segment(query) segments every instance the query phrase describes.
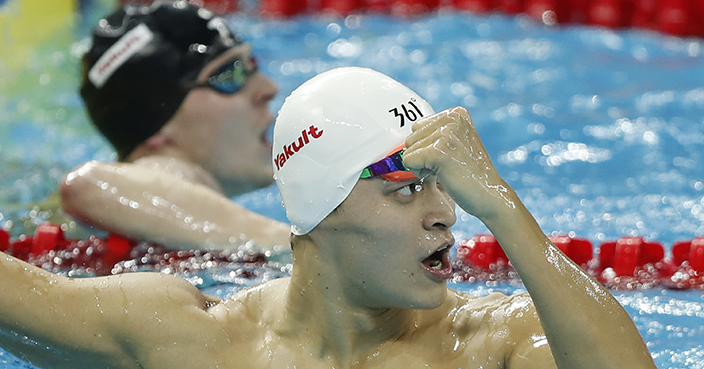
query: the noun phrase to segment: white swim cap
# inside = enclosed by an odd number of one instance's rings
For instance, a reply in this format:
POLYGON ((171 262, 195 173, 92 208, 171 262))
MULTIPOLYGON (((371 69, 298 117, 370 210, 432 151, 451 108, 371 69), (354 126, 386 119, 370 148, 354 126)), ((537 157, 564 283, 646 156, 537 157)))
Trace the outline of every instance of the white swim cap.
POLYGON ((370 69, 354 67, 337 68, 321 74, 306 82, 288 96, 278 114, 274 128, 273 145, 273 166, 277 185, 280 191, 293 234, 300 235, 308 233, 335 209, 349 195, 365 167, 382 159, 396 148, 404 144, 414 121, 433 114, 433 109, 426 101, 407 87, 387 76, 370 69))

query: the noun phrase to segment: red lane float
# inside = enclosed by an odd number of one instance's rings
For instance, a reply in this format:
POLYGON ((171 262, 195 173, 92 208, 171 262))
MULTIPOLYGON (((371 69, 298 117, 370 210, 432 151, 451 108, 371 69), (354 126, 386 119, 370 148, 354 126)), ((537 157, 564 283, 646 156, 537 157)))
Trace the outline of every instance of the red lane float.
POLYGON ((2 229, 0 229, 0 251, 4 252, 7 251, 10 246, 10 233, 2 229))
MULTIPOLYGON (((518 276, 511 265, 505 253, 493 235, 487 234, 480 234, 469 239, 459 241, 456 247, 455 261, 453 265, 455 269, 455 280, 462 281, 501 281, 518 282, 518 276)), ((551 241, 568 257, 585 270, 589 270, 592 259, 592 243, 585 239, 563 235, 550 236, 551 241)))
POLYGON ((585 8, 586 22, 577 22, 582 23, 610 28, 621 28, 629 26, 630 19, 632 19, 633 5, 632 1, 602 0, 594 0, 585 8))
MULTIPOLYGON (((318 13, 344 16, 355 13, 391 14, 404 17, 418 15, 442 9, 447 9, 477 14, 500 12, 510 15, 523 13, 547 25, 564 24, 584 24, 615 29, 634 28, 654 30, 680 37, 704 37, 704 1, 700 0, 314 0, 260 0, 257 8, 260 16, 268 18, 283 18, 306 14, 318 13)), ((240 10, 238 0, 188 0, 188 2, 211 10, 218 14, 228 14, 240 10)), ((130 3, 149 4, 156 0, 119 0, 122 5, 130 3)))
MULTIPOLYGON (((340 14, 349 14, 361 8, 365 5, 365 0, 320 0, 319 8, 321 12, 325 13, 340 14)), ((305 7, 299 10, 301 12, 305 11, 305 7)), ((266 12, 264 9, 263 11, 265 14, 266 12)))
POLYGON ((266 1, 261 1, 259 11, 263 16, 280 18, 294 16, 306 12, 307 7, 306 0, 268 0, 266 1))
MULTIPOLYGON (((460 10, 467 11, 473 13, 486 13, 495 10, 498 4, 494 1, 490 0, 453 0, 452 5, 455 9, 460 10)), ((522 1, 513 0, 515 1, 511 1, 515 7, 521 9, 516 12, 522 11, 522 1)), ((511 7, 509 4, 509 10, 511 7)))
MULTIPOLYGON (((660 285, 673 289, 694 288, 704 289, 704 237, 698 237, 692 240, 676 242, 672 248, 672 258, 665 259, 665 250, 662 244, 639 237, 624 236, 614 241, 607 241, 600 244, 595 255, 590 240, 564 235, 550 236, 551 241, 567 256, 608 288, 614 290, 648 289, 660 285)), ((520 281, 511 264, 495 238, 491 235, 482 234, 458 242, 453 266, 455 270, 454 280, 474 282, 500 282, 515 283, 520 281)))
POLYGON ((672 247, 672 253, 673 255, 672 260, 675 265, 682 265, 685 261, 695 271, 699 273, 704 273, 704 237, 699 237, 692 240, 682 241, 676 242, 672 247))
POLYGON ((641 237, 624 236, 615 241, 603 242, 599 247, 599 254, 597 267, 590 272, 608 288, 620 290, 639 289, 646 289, 660 284, 662 276, 668 274, 668 270, 664 261, 665 252, 663 246, 659 242, 647 241, 641 237))
MULTIPOLYGON (((162 245, 132 241, 113 234, 103 239, 93 235, 84 240, 66 239, 59 225, 45 223, 38 226, 33 236, 22 235, 12 240, 8 232, 0 229, 0 250, 18 258, 53 272, 72 271, 78 275, 103 275, 145 270, 167 270, 171 272, 187 272, 236 263, 262 265, 268 261, 262 253, 240 251, 234 252, 211 252, 199 250, 171 250, 162 245)), ((624 236, 614 241, 607 241, 600 244, 595 257, 591 241, 581 238, 564 235, 554 235, 549 238, 564 254, 607 287, 614 290, 645 289, 659 285, 674 289, 698 288, 704 290, 704 236, 674 243, 671 248, 672 257, 665 259, 665 250, 662 244, 639 237, 624 236)), ((492 234, 481 234, 457 243, 453 263, 455 281, 499 283, 504 282, 519 284, 520 280, 503 250, 492 234)))
MULTIPOLYGON (((137 245, 137 241, 131 241, 112 234, 106 239, 91 236, 86 240, 66 239, 60 226, 52 223, 41 223, 36 229, 33 236, 22 235, 13 241, 9 241, 9 234, 3 231, 7 236, 7 245, 3 248, 8 254, 51 271, 58 271, 64 269, 82 269, 82 274, 97 275, 109 274, 114 264, 129 257, 131 249, 137 245)), ((6 237, 0 233, 0 238, 4 239, 6 237)))
POLYGON ((453 277, 453 281, 482 282, 492 283, 505 282, 519 284, 520 282, 518 275, 510 264, 505 253, 493 235, 489 234, 480 234, 466 240, 459 241, 456 246, 456 253, 453 262, 454 273, 453 277))
POLYGON ((480 234, 470 239, 461 241, 457 245, 457 257, 467 262, 472 265, 480 268, 489 269, 492 265, 508 263, 508 259, 505 253, 493 235, 487 234, 480 234))
POLYGON ((30 253, 34 255, 39 255, 48 251, 58 249, 65 249, 67 245, 64 237, 64 233, 60 226, 50 223, 43 223, 38 226, 34 236, 32 239, 32 245, 30 253))
POLYGON ((558 247, 561 251, 578 265, 584 269, 587 270, 591 268, 590 263, 593 258, 593 245, 589 240, 581 238, 573 237, 566 235, 549 236, 550 241, 558 247))
POLYGON ((664 248, 660 243, 654 242, 649 242, 640 237, 633 237, 623 236, 616 241, 606 242, 602 243, 599 248, 599 273, 611 267, 615 276, 624 276, 633 275, 637 268, 642 268, 647 264, 655 264, 663 261, 664 255, 664 248))
POLYGON ((66 239, 60 226, 52 223, 43 223, 38 226, 33 236, 22 235, 11 241, 8 231, 0 230, 0 250, 29 263, 53 272, 70 272, 74 275, 104 275, 143 270, 154 271, 186 272, 230 264, 253 264, 262 265, 267 261, 263 254, 251 251, 229 251, 171 250, 162 245, 131 240, 112 234, 104 239, 93 235, 84 240, 76 239, 66 239))
POLYGON ((672 249, 672 258, 669 263, 671 272, 667 277, 664 282, 667 287, 675 289, 680 289, 693 288, 704 289, 704 237, 698 237, 691 240, 679 241, 673 244, 672 249))

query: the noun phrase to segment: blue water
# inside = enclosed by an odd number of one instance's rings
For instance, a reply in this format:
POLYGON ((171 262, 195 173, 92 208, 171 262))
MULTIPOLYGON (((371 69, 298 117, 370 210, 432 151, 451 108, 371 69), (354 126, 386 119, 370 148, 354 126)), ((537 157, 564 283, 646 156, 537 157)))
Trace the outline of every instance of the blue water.
MULTIPOLYGON (((284 21, 264 21, 246 12, 228 18, 253 46, 263 72, 277 80, 282 91, 271 107, 278 110, 288 92, 315 74, 338 66, 354 65, 370 67, 390 75, 419 92, 439 111, 459 104, 468 108, 497 168, 523 199, 546 233, 573 233, 597 243, 624 235, 639 235, 662 242, 667 249, 676 241, 704 234, 704 42, 700 39, 680 39, 639 31, 614 31, 584 27, 549 28, 525 18, 496 15, 438 14, 412 19, 372 16, 324 19, 310 16, 284 21)), ((75 89, 77 57, 84 46, 85 24, 71 28, 50 47, 42 47, 19 76, 0 86, 7 90, 0 94, 0 225, 17 233, 20 228, 14 218, 23 214, 19 206, 49 194, 66 169, 92 158, 110 160, 115 156, 87 123, 75 89)), ((613 293, 633 318, 659 368, 704 368, 704 294, 700 291, 651 290, 613 293)), ((236 271, 224 269, 185 276, 208 293, 226 297, 243 286, 280 276, 280 270, 264 270, 255 281, 239 279, 236 271)), ((281 200, 273 186, 236 199, 242 205, 284 221, 281 200)), ((462 212, 453 231, 458 239, 487 231, 482 224, 462 212)), ((482 295, 496 290, 512 293, 523 290, 517 285, 452 284, 453 288, 482 295)), ((0 368, 32 368, 0 350, 0 368)))

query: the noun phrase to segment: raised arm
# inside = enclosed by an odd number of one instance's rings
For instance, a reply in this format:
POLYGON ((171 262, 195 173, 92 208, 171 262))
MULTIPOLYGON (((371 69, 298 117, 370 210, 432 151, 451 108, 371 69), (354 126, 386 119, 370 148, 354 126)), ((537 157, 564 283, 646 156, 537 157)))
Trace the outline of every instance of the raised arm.
POLYGON ((207 351, 208 343, 223 342, 227 340, 217 321, 206 309, 217 301, 207 297, 186 281, 175 276, 153 273, 139 273, 97 278, 85 278, 71 279, 58 276, 0 253, 0 346, 19 357, 39 367, 56 368, 107 368, 216 367, 195 353, 207 351), (187 363, 186 357, 199 357, 200 363, 187 363), (153 365, 157 359, 163 361, 162 365, 153 365))
POLYGON ((79 167, 68 174, 61 186, 62 206, 65 212, 83 221, 108 231, 139 240, 153 241, 177 248, 227 248, 236 247, 252 239, 259 248, 270 248, 277 245, 288 245, 289 226, 246 209, 227 198, 218 190, 218 186, 212 178, 175 161, 170 163, 161 163, 157 161, 145 161, 134 163, 106 163, 91 161, 79 167))
MULTIPOLYGON (((446 190, 464 210, 480 219, 496 237, 531 295, 558 367, 566 369, 585 368, 656 368, 649 353, 633 322, 623 308, 607 290, 574 263, 549 241, 513 190, 497 173, 475 129, 469 114, 465 109, 457 107, 442 112, 414 124, 414 132, 406 141, 408 148, 404 156, 405 164, 414 170, 429 169, 437 173, 446 190)), ((539 363, 535 368, 543 367, 539 363)))

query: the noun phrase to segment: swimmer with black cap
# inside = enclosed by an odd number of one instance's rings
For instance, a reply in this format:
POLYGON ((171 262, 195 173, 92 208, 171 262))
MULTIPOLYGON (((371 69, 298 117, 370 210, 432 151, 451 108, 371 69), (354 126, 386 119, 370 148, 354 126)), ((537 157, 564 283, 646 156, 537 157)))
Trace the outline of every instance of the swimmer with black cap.
POLYGON ((100 278, 66 279, 0 255, 0 325, 2 347, 36 363, 70 367, 165 368, 434 368, 438 369, 621 368, 655 369, 651 357, 629 316, 608 292, 551 244, 510 187, 496 173, 465 109, 457 107, 435 114, 429 104, 411 90, 383 74, 364 68, 338 68, 316 76, 291 93, 281 109, 274 130, 274 169, 291 224, 294 264, 292 275, 241 291, 227 299, 210 298, 177 276, 151 273, 132 273, 100 278), (451 272, 448 258, 457 204, 484 222, 497 237, 531 294, 475 296, 446 289, 451 272))
POLYGON ((259 72, 250 47, 233 34, 224 20, 205 9, 190 5, 184 1, 148 5, 127 5, 99 22, 93 31, 92 47, 83 57, 83 80, 80 92, 93 123, 115 149, 119 161, 115 163, 89 162, 77 168, 67 175, 61 187, 61 203, 67 214, 105 230, 139 240, 158 242, 174 248, 231 248, 250 242, 265 248, 288 244, 288 226, 252 212, 228 199, 273 183, 269 162, 271 146, 266 133, 274 118, 267 106, 278 91, 274 83, 259 72))

